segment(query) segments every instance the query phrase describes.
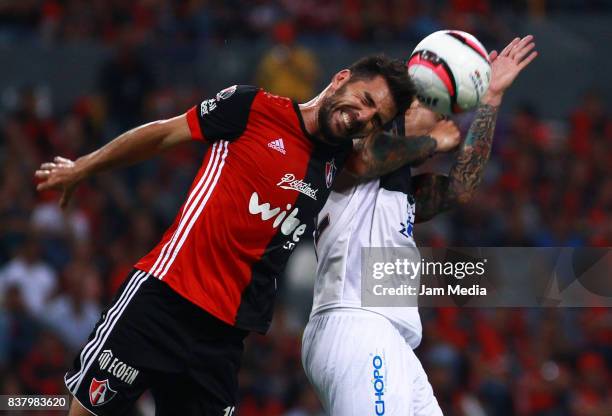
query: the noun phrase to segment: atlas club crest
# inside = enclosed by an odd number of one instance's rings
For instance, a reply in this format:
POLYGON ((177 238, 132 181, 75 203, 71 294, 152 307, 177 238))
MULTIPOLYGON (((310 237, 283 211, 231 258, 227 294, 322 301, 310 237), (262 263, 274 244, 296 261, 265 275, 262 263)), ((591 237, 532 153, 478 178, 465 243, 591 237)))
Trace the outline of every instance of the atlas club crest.
POLYGON ((107 379, 100 381, 93 377, 89 389, 89 397, 90 401, 93 406, 100 406, 107 403, 114 397, 117 392, 110 388, 109 380, 107 379))
POLYGON ((331 159, 333 160, 326 162, 325 171, 325 175, 326 185, 328 189, 332 186, 337 170, 336 166, 335 165, 335 159, 331 159))

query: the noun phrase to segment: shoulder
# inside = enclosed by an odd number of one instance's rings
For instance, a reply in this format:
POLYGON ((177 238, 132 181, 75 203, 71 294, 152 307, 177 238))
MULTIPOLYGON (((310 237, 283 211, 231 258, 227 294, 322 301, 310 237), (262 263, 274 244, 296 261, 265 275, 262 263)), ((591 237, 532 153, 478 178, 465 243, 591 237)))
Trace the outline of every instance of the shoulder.
POLYGON ((290 98, 277 95, 267 91, 260 89, 260 93, 258 97, 261 103, 265 105, 288 109, 293 107, 293 102, 290 98))
POLYGON ((255 97, 261 90, 261 89, 251 85, 233 85, 222 90, 217 93, 213 99, 208 101, 213 101, 218 104, 227 103, 233 103, 239 101, 252 101, 255 97))
POLYGON ((266 91, 259 87, 251 85, 233 85, 218 92, 214 100, 219 104, 223 103, 248 102, 258 106, 280 108, 285 109, 289 109, 293 107, 293 102, 290 98, 277 95, 270 92, 266 91))

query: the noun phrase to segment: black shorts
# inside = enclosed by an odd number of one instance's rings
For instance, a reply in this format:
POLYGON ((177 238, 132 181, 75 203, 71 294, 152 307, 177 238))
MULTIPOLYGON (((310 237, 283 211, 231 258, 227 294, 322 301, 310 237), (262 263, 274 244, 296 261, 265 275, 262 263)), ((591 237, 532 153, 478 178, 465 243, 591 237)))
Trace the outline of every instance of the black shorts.
POLYGON ((95 415, 120 415, 128 412, 144 390, 150 389, 155 400, 156 415, 230 415, 235 407, 238 385, 237 376, 243 351, 243 340, 249 332, 232 327, 212 316, 179 295, 163 282, 139 270, 133 270, 122 285, 111 305, 102 315, 87 343, 74 360, 74 368, 64 376, 67 387, 80 403, 95 415))

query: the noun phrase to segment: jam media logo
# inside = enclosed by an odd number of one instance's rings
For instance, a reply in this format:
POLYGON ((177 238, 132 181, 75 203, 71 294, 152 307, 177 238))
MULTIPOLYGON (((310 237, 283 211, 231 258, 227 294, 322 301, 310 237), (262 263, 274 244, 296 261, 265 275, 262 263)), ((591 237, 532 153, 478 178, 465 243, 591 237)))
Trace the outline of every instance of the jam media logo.
POLYGON ((104 404, 109 402, 114 397, 117 392, 111 389, 108 379, 100 381, 93 377, 89 389, 89 395, 90 403, 94 406, 100 406, 104 404))
POLYGON ((325 175, 326 185, 328 189, 332 186, 337 170, 336 166, 335 165, 335 159, 331 159, 333 160, 326 162, 325 171, 325 175))
POLYGON ((280 188, 288 190, 294 190, 299 192, 313 199, 313 200, 317 200, 317 195, 318 189, 312 187, 312 185, 300 179, 296 179, 295 175, 291 173, 286 173, 280 180, 277 184, 280 188))

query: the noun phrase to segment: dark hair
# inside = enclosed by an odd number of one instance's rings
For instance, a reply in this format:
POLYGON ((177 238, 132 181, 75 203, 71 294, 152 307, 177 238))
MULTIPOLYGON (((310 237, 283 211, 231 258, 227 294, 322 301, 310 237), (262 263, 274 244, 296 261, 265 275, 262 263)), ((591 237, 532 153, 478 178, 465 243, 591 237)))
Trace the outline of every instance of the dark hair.
POLYGON ((385 80, 390 90, 399 114, 403 114, 412 102, 416 93, 416 89, 410 77, 405 63, 399 60, 388 57, 384 55, 372 55, 361 58, 350 66, 351 76, 349 82, 366 79, 369 80, 377 76, 382 76, 385 80))

